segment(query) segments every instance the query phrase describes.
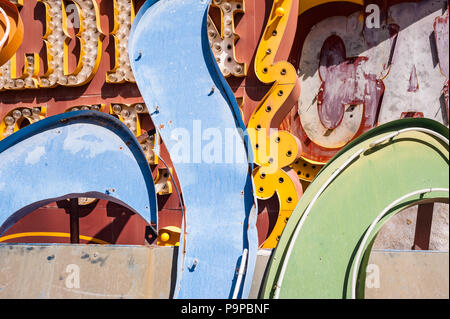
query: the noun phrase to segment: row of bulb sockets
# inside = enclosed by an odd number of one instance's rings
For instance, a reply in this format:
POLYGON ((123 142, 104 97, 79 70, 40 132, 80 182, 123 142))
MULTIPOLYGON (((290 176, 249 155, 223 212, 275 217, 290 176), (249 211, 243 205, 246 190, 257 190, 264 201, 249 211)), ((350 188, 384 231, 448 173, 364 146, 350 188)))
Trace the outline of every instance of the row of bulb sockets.
POLYGON ((135 78, 130 65, 128 49, 128 42, 127 40, 129 36, 131 28, 131 23, 132 5, 130 2, 133 0, 117 0, 115 4, 119 13, 118 18, 118 28, 115 35, 119 40, 117 48, 118 52, 118 68, 114 72, 108 73, 107 77, 107 81, 111 83, 120 83, 124 81, 135 82, 135 78))
POLYGON ((74 111, 85 110, 89 110, 100 111, 101 109, 101 105, 90 105, 92 106, 84 105, 86 106, 76 107, 71 108, 67 111, 74 111))
MULTIPOLYGON (((49 49, 50 58, 48 63, 53 72, 46 78, 44 77, 40 79, 41 87, 51 87, 57 84, 66 85, 77 85, 84 82, 92 72, 96 62, 97 54, 98 37, 100 33, 96 28, 95 20, 96 16, 93 4, 89 2, 83 3, 85 11, 83 24, 85 29, 81 36, 85 43, 84 47, 85 55, 81 58, 84 64, 83 68, 79 74, 67 76, 63 74, 63 63, 59 62, 63 59, 63 46, 65 35, 62 29, 61 18, 62 20, 60 1, 49 1, 50 20, 47 25, 51 31, 47 39, 51 45, 49 49)), ((125 79, 134 82, 135 80, 130 67, 128 58, 127 45, 119 45, 120 67, 115 73, 111 73, 108 77, 109 82, 121 82, 125 79)), ((128 36, 131 28, 131 10, 130 6, 125 6, 123 2, 128 0, 122 0, 119 4, 119 9, 128 8, 128 10, 119 14, 119 29, 117 34, 123 41, 128 36)), ((36 84, 30 76, 24 79, 5 79, 0 77, 0 88, 12 89, 35 88, 36 84)), ((34 68, 33 69, 34 59, 32 56, 27 56, 28 64, 28 74, 33 74, 34 68)), ((11 74, 7 63, 1 73, 7 75, 11 74)))
MULTIPOLYGON (((125 117, 128 117, 130 115, 130 111, 129 111, 125 109, 124 111, 127 111, 127 113, 123 113, 122 110, 122 105, 118 104, 114 104, 112 108, 113 112, 118 115, 120 115, 118 114, 125 115, 125 117), (121 113, 122 111, 122 114, 121 113)), ((135 104, 134 107, 137 113, 143 113, 146 109, 144 105, 142 104, 135 104)))
MULTIPOLYGON (((5 123, 9 128, 10 133, 5 135, 7 135, 14 133, 11 129, 17 121, 23 117, 28 118, 34 117, 35 120, 40 120, 41 110, 39 107, 36 107, 31 109, 29 108, 17 109, 13 111, 11 115, 6 116, 4 120, 5 123)), ((112 107, 113 112, 117 115, 121 115, 124 119, 125 123, 129 129, 133 131, 134 134, 136 134, 136 130, 135 125, 132 125, 130 121, 130 116, 132 114, 129 109, 123 108, 123 106, 119 104, 114 104, 112 107)), ((152 150, 154 146, 155 142, 155 136, 151 134, 141 145, 144 152, 145 152, 150 164, 154 163, 155 159, 155 155, 152 150)), ((101 111, 102 107, 101 105, 86 105, 79 107, 74 107, 67 110, 67 112, 74 111, 84 110, 88 110, 101 111)), ((134 110, 138 113, 144 113, 146 110, 145 104, 134 104, 134 110)), ((137 119, 135 115, 131 117, 131 121, 133 122, 137 119)))
POLYGON ((32 75, 34 72, 34 64, 35 60, 33 54, 26 54, 26 68, 25 72, 29 75, 25 78, 21 78, 15 79, 6 78, 6 76, 10 74, 10 63, 6 63, 0 69, 0 89, 4 88, 7 89, 16 89, 31 88, 35 88, 36 86, 35 80, 33 80, 32 75), (5 76, 1 76, 4 74, 5 76))
POLYGON ((50 32, 48 39, 51 45, 49 48, 49 68, 54 71, 46 78, 40 78, 40 87, 52 87, 58 84, 65 85, 79 85, 84 83, 91 75, 97 60, 97 52, 98 40, 100 33, 95 22, 97 17, 96 16, 94 5, 89 1, 83 1, 75 0, 76 4, 80 6, 83 14, 81 39, 83 43, 84 56, 80 57, 83 63, 83 67, 78 74, 65 76, 63 70, 64 50, 63 50, 66 37, 62 27, 62 14, 61 16, 62 5, 61 1, 49 1, 50 20, 47 25, 48 25, 50 32))
MULTIPOLYGON (((218 32, 210 16, 208 16, 207 26, 208 28, 208 34, 215 58, 224 76, 228 76, 232 74, 238 76, 244 75, 244 67, 234 59, 234 54, 233 50, 234 44, 234 34, 232 29, 233 17, 233 5, 228 2, 220 0, 214 1, 214 5, 219 6, 224 13, 224 23, 226 27, 223 32, 224 36, 224 39, 218 37, 218 32), (233 70, 230 72, 230 67, 233 70)), ((242 4, 238 3, 235 4, 237 9, 242 9, 242 4)))
POLYGON ((123 106, 119 104, 114 104, 112 107, 112 111, 115 115, 120 116, 121 116, 125 125, 136 135, 138 134, 137 129, 137 113, 143 113, 146 109, 144 105, 142 104, 137 104, 133 106, 129 107, 130 106, 123 106))
MULTIPOLYGON (((37 107, 31 109, 25 108, 21 110, 17 109, 13 111, 11 115, 6 116, 4 120, 6 125, 10 126, 15 124, 16 121, 23 117, 31 117, 33 114, 37 116, 41 115, 41 109, 37 107)), ((113 112, 118 115, 119 114, 125 118, 129 117, 131 114, 130 110, 124 109, 122 113, 122 106, 116 103, 113 107, 113 112)), ((102 110, 101 109, 101 105, 94 105, 90 106, 84 105, 86 106, 76 107, 71 108, 67 111, 91 110, 98 111, 102 110)), ((143 113, 145 110, 145 106, 142 104, 136 104, 134 107, 137 113, 143 113)))
POLYGON ((25 108, 21 110, 16 109, 12 112, 11 116, 6 116, 4 120, 4 121, 7 126, 11 126, 15 124, 17 120, 18 120, 23 117, 29 118, 30 117, 34 114, 35 116, 39 116, 41 113, 41 109, 36 107, 31 109, 25 108))
MULTIPOLYGON (((225 12, 231 12, 232 8, 232 5, 228 2, 221 0, 214 0, 214 4, 221 7, 225 12), (219 5, 223 4, 222 5, 222 6, 219 5)), ((240 4, 238 4, 238 9, 240 9, 240 4)))

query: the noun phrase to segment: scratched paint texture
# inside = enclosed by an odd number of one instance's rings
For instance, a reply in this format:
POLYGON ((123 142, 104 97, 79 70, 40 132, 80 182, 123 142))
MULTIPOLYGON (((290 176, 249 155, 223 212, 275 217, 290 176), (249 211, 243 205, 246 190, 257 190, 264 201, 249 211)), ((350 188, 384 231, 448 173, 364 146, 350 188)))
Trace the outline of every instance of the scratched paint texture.
MULTIPOLYGON (((326 16, 297 30, 297 47, 292 50, 290 59, 298 61, 298 71, 302 89, 298 103, 285 120, 282 127, 289 130, 303 142, 303 156, 316 161, 325 162, 347 143, 371 128, 400 118, 403 112, 421 112, 426 116, 448 126, 448 2, 444 0, 429 0, 410 2, 404 1, 394 2, 385 2, 381 9, 381 28, 368 28, 365 24, 363 7, 346 14, 337 14, 333 17, 331 12, 326 16)), ((299 29, 305 20, 311 20, 308 12, 299 17, 299 29)))
POLYGON ((155 194, 152 176, 145 157, 136 140, 129 130, 119 121, 111 116, 93 111, 79 111, 54 116, 27 127, 0 142, 0 208, 0 235, 21 218, 35 209, 41 206, 71 194, 75 197, 94 197, 113 200, 125 205, 142 216, 148 222, 157 223, 156 211, 157 211, 155 194), (103 165, 106 161, 110 165, 103 165))
MULTIPOLYGON (((174 128, 184 128, 192 133, 194 121, 201 120, 203 127, 218 128, 224 137, 226 129, 244 128, 235 99, 213 60, 206 33, 206 17, 209 1, 150 1, 145 12, 135 20, 130 38, 130 58, 138 85, 149 108, 158 106, 152 117, 170 151, 177 143, 174 128)), ((174 296, 178 298, 231 298, 236 282, 236 269, 241 267, 240 263, 244 248, 249 250, 249 259, 244 287, 240 294, 244 299, 248 294, 256 257, 257 239, 253 206, 253 195, 248 163, 193 163, 192 159, 187 163, 173 163, 179 178, 185 205, 185 232, 180 241, 180 253, 177 288, 174 296)), ((239 153, 246 154, 246 148, 243 141, 238 139, 239 153)))
MULTIPOLYGON (((382 78, 388 67, 391 48, 393 42, 389 40, 396 27, 390 24, 388 28, 372 31, 364 28, 364 20, 360 18, 360 12, 356 12, 347 17, 341 16, 330 17, 317 23, 307 36, 304 43, 299 66, 299 76, 302 87, 298 110, 300 124, 309 139, 320 147, 331 150, 322 160, 330 156, 356 136, 376 125, 381 98, 385 89, 382 78), (389 39, 381 44, 378 49, 373 49, 373 42, 378 38, 389 39)), ((309 145, 305 145, 306 157, 319 161, 325 155, 314 154, 309 145)))
POLYGON ((385 80, 386 90, 381 107, 379 120, 380 124, 399 118, 400 114, 407 111, 423 112, 425 117, 433 119, 442 123, 448 124, 445 106, 441 98, 444 86, 448 80, 448 44, 446 48, 447 57, 442 47, 448 39, 448 26, 447 33, 437 31, 436 33, 441 40, 435 43, 434 22, 436 18, 448 16, 448 10, 444 14, 443 9, 448 1, 423 1, 416 3, 403 3, 389 7, 388 18, 399 26, 400 30, 392 60, 392 67, 385 80), (417 89, 409 90, 411 85, 417 89), (411 83, 410 79, 418 83, 411 83), (416 78, 410 77, 415 74, 416 78))

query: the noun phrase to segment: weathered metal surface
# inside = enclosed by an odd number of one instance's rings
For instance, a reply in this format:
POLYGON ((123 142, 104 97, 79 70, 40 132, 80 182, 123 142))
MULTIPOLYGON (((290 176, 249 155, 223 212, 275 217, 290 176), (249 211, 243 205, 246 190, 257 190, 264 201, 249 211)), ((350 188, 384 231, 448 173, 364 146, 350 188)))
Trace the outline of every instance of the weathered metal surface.
MULTIPOLYGON (((120 64, 125 59, 128 63, 127 41, 132 18, 144 1, 120 0, 79 0, 80 9, 71 2, 59 7, 62 1, 52 1, 53 10, 47 12, 43 1, 28 0, 24 1, 6 1, 16 12, 18 7, 23 22, 24 40, 16 54, 7 64, 15 69, 11 77, 1 70, 0 81, 0 140, 27 125, 47 117, 77 109, 91 109, 114 115, 124 121, 137 137, 143 137, 146 131, 152 134, 154 127, 137 86, 129 81, 123 82, 119 73, 126 70, 126 64, 120 64), (18 91, 4 84, 12 79, 16 82, 39 81, 49 70, 46 46, 46 23, 53 19, 52 24, 66 13, 68 44, 66 66, 68 71, 74 71, 79 61, 85 58, 80 52, 80 39, 75 35, 79 30, 78 25, 80 13, 86 15, 86 6, 95 2, 99 9, 90 18, 94 19, 105 36, 101 45, 95 47, 101 56, 97 70, 91 81, 83 86, 70 88, 60 85, 51 89, 43 88, 34 89, 26 88, 18 91), (15 111, 23 114, 10 126, 6 125, 5 120, 9 115, 12 119, 15 111), (122 106, 123 113, 117 114, 113 112, 116 105, 122 106), (127 117, 123 116, 127 110, 131 114, 127 117), (145 111, 134 112, 139 107, 145 111), (118 4, 123 10, 115 10, 118 4), (116 82, 110 80, 116 75, 116 82)), ((158 205, 158 216, 161 227, 172 226, 181 227, 181 201, 176 193, 157 195, 158 205)), ((149 158, 152 153, 150 144, 160 149, 159 154, 164 158, 164 162, 155 162, 148 158, 155 179, 159 169, 173 169, 171 182, 178 184, 177 175, 173 168, 172 162, 163 141, 156 135, 153 144, 142 141, 143 150, 149 158)), ((95 216, 96 224, 92 229, 107 227, 105 223, 110 223, 111 220, 100 207, 98 213, 95 208, 90 217, 95 216)), ((48 214, 43 213, 40 227, 45 228, 48 223, 56 227, 55 220, 48 214)), ((21 224, 22 231, 34 232, 37 227, 35 223, 21 224)), ((124 236, 129 238, 135 244, 138 235, 131 233, 124 236)), ((65 224, 59 219, 59 232, 64 232, 65 224)), ((115 235, 111 233, 107 237, 114 239, 115 235)), ((108 161, 104 161, 103 165, 109 165, 108 161)), ((110 230, 115 224, 109 224, 110 230)), ((142 236, 140 242, 146 242, 142 236)), ((136 232, 142 234, 143 229, 136 232)))
MULTIPOLYGON (((147 9, 137 16, 131 32, 129 45, 131 61, 138 85, 147 104, 155 109, 153 119, 170 152, 175 147, 186 144, 188 151, 184 157, 174 162, 183 194, 185 219, 180 240, 180 252, 178 280, 175 298, 231 298, 235 289, 239 289, 241 297, 247 298, 256 258, 257 238, 255 224, 255 211, 251 211, 253 204, 252 184, 246 157, 247 150, 241 137, 237 136, 237 154, 243 161, 233 159, 228 163, 222 155, 212 163, 202 159, 202 147, 194 144, 191 155, 191 137, 194 132, 195 121, 199 121, 202 126, 218 130, 220 137, 227 137, 226 130, 237 133, 239 128, 245 130, 236 101, 213 59, 207 36, 206 24, 209 1, 176 1, 147 1, 147 9), (246 277, 243 287, 236 287, 236 268, 244 267, 240 262, 244 249, 249 249, 246 277), (179 141, 181 129, 187 132, 187 140, 179 141), (226 210, 217 210, 218 206, 226 198, 226 210)), ((218 146, 225 150, 225 144, 220 140, 218 146)))
MULTIPOLYGON (((283 49, 291 51, 287 60, 297 67, 301 86, 301 95, 298 103, 291 103, 292 110, 280 127, 296 136, 300 141, 302 148, 300 155, 317 165, 324 164, 345 145, 358 136, 378 125, 380 112, 390 117, 381 123, 401 118, 406 110, 420 115, 426 109, 425 116, 446 123, 446 116, 440 116, 446 109, 439 106, 441 84, 434 84, 442 80, 437 68, 430 65, 432 60, 436 60, 431 19, 442 13, 444 1, 386 1, 377 2, 381 11, 379 28, 370 28, 364 19, 367 15, 363 1, 305 1, 300 2, 300 14, 294 43, 284 42, 283 49), (391 78, 390 88, 402 101, 404 109, 393 112, 382 109, 384 103, 383 96, 386 90, 385 77, 391 78), (406 58, 401 57, 399 33, 405 34, 404 45, 409 45, 407 56, 413 55, 416 61, 426 60, 427 70, 421 65, 403 69, 406 58), (421 100, 411 106, 409 93, 434 96, 431 103, 421 100), (389 75, 394 68, 402 68, 402 79, 407 75, 407 82, 395 81, 400 77, 389 75), (420 84, 420 78, 425 73, 434 86, 420 84), (391 13, 404 7, 404 14, 395 16, 391 13), (428 45, 422 40, 426 33, 430 38, 428 45), (417 28, 417 20, 426 28, 417 28), (409 44, 419 42, 420 48, 409 44), (404 92, 398 87, 406 85, 404 92)), ((235 28, 240 38, 235 47, 236 58, 249 67, 245 78, 231 77, 227 79, 241 103, 241 110, 246 124, 251 120, 254 112, 268 113, 263 106, 270 88, 256 77, 258 57, 256 49, 262 46, 271 36, 264 33, 264 27, 270 24, 273 16, 269 9, 274 1, 250 1, 245 2, 245 13, 235 28)), ((268 237, 273 226, 265 213, 259 215, 258 229, 268 237)), ((437 24, 440 42, 445 43, 447 36, 445 30, 445 12, 437 24)), ((307 186, 305 179, 300 178, 303 185, 307 186)), ((258 184, 256 188, 268 188, 258 184)), ((271 116, 264 116, 267 121, 271 116)), ((273 210, 274 215, 280 213, 273 210)))
POLYGON ((0 235, 10 228, 13 224, 37 208, 54 201, 69 197, 92 197, 116 201, 138 213, 148 222, 157 223, 157 208, 155 191, 152 176, 145 157, 136 139, 126 127, 114 117, 93 111, 79 111, 59 115, 43 120, 27 127, 0 142, 0 161, 2 165, 0 169, 0 235), (110 162, 108 166, 103 165, 105 161, 110 162), (67 167, 73 169, 68 172, 67 167))
POLYGON ((253 172, 254 176, 256 196, 260 199, 270 199, 276 194, 279 199, 279 210, 276 223, 261 248, 275 248, 286 223, 296 204, 303 193, 302 186, 296 173, 289 167, 300 154, 301 150, 299 141, 287 131, 278 131, 277 129, 299 95, 300 87, 295 68, 286 60, 294 39, 298 13, 298 1, 285 1, 283 2, 274 2, 266 26, 255 56, 255 71, 257 78, 263 83, 272 85, 250 117, 247 127, 250 133, 251 144, 255 155, 254 161, 258 165, 253 172))
MULTIPOLYGON (((267 298, 273 297, 274 289, 278 285, 281 298, 348 298, 351 293, 351 271, 360 264, 355 265, 354 255, 369 225, 383 209, 396 199, 413 191, 435 187, 448 189, 448 144, 428 134, 415 131, 405 132, 374 147, 370 146, 372 142, 395 131, 413 127, 426 128, 434 131, 448 138, 448 129, 435 121, 423 119, 403 119, 383 125, 366 133, 342 149, 322 170, 304 194, 286 227, 271 260, 270 268, 265 280, 263 296, 267 298), (309 207, 310 203, 327 180, 354 154, 361 149, 367 149, 340 172, 321 194, 313 206, 309 207), (282 264, 286 264, 284 281, 278 281, 282 264), (292 254, 287 261, 285 256, 287 247, 292 245, 292 254), (293 235, 299 224, 301 220, 298 236, 294 242, 293 235), (309 213, 307 217, 302 216, 307 208, 309 213)), ((376 231, 370 234, 371 241, 379 229, 390 217, 406 206, 419 201, 432 198, 448 202, 448 192, 437 192, 411 197, 395 207, 377 225, 376 231)))
MULTIPOLYGON (((444 12, 448 2, 435 0, 430 1, 386 0, 376 1, 382 8, 382 28, 370 30, 364 26, 363 1, 306 0, 299 2, 299 20, 294 41, 286 41, 282 44, 284 59, 298 68, 303 87, 302 96, 311 94, 313 106, 292 102, 290 114, 280 127, 299 137, 303 149, 301 155, 309 160, 300 159, 290 164, 305 189, 322 165, 348 142, 377 124, 377 119, 387 122, 400 117, 423 116, 448 123, 448 10, 444 12), (303 164, 309 165, 310 169, 302 168, 303 164)), ((117 66, 128 58, 128 53, 114 45, 113 40, 126 39, 133 14, 128 15, 133 3, 138 5, 144 1, 118 0, 75 0, 83 7, 91 2, 100 6, 95 18, 106 36, 100 53, 102 57, 97 72, 86 86, 73 88, 58 87, 51 89, 0 92, 0 121, 15 109, 41 107, 36 119, 64 112, 74 107, 101 106, 102 111, 113 114, 115 104, 131 105, 143 101, 136 87, 133 83, 120 83, 123 69, 117 66), (126 5, 125 10, 113 10, 120 1, 120 6, 126 5)), ((245 68, 234 75, 247 77, 227 77, 238 100, 239 108, 233 107, 234 116, 238 119, 240 111, 246 124, 258 105, 262 105, 270 86, 259 81, 255 73, 255 53, 259 42, 266 25, 272 18, 271 8, 283 2, 254 0, 219 1, 224 11, 226 3, 245 5, 245 14, 236 20, 231 20, 233 39, 220 42, 228 47, 239 36, 238 41, 225 57, 236 59, 227 66, 245 68)), ((17 56, 15 83, 33 78, 29 73, 36 71, 34 78, 44 78, 48 67, 43 39, 46 19, 43 1, 27 0, 21 10, 27 28, 26 39, 17 56), (26 62, 31 57, 38 63, 33 70, 26 62)), ((156 152, 162 160, 152 168, 153 176, 161 187, 157 199, 159 207, 159 227, 181 226, 183 208, 181 190, 167 149, 163 143, 160 150, 150 151, 155 144, 147 143, 151 149, 144 150, 147 158, 156 152)), ((276 191, 273 196, 263 200, 259 198, 258 238, 260 243, 275 244, 281 223, 291 210, 280 208, 276 191)), ((77 30, 69 28, 69 54, 67 68, 71 72, 80 60, 77 30)), ((95 220, 91 239, 103 240, 95 236, 107 218, 95 220)), ((188 103, 198 102, 177 97, 170 99, 177 102, 177 113, 188 103)), ((234 13, 224 14, 221 32, 226 31, 230 17, 234 19, 234 13)), ((158 1, 148 0, 136 20, 140 20, 147 8, 158 1)), ((279 183, 279 179, 266 179, 265 190, 272 189, 269 185, 279 183)), ((57 221, 44 213, 34 218, 46 217, 40 224, 57 221)), ((133 131, 140 124, 124 120, 133 131)), ((159 124, 158 129, 166 130, 173 122, 159 124)), ((155 74, 153 83, 157 83, 164 74, 155 74)), ((117 241, 117 235, 101 233, 117 241)), ((158 63, 167 65, 168 58, 164 57, 158 63)), ((201 106, 203 111, 212 107, 210 103, 201 106)), ((28 231, 35 225, 29 224, 22 231, 28 231)), ((147 114, 145 122, 154 128, 147 114)), ((293 40, 295 27, 288 31, 293 40)), ((152 100, 149 109, 160 103, 152 100)), ((184 55, 184 48, 177 49, 180 55, 184 55)), ((143 239, 134 234, 133 241, 143 239)), ((64 229, 62 218, 58 228, 64 229)), ((283 193, 280 198, 291 198, 283 193)), ((298 200, 291 200, 291 207, 298 200)), ((186 22, 180 20, 178 27, 186 22)), ((20 128, 29 122, 23 121, 20 128)), ((46 207, 38 212, 48 211, 46 207)), ((291 173, 292 180, 298 182, 291 173)))
POLYGON ((301 90, 299 101, 281 127, 288 130, 298 137, 302 143, 302 156, 315 161, 325 163, 341 148, 353 139, 375 126, 400 118, 403 112, 422 112, 426 118, 430 118, 448 124, 448 92, 447 84, 448 65, 446 61, 448 34, 446 26, 448 19, 447 0, 421 1, 386 1, 377 1, 380 11, 380 27, 371 28, 365 21, 365 8, 344 3, 340 9, 337 4, 330 3, 308 10, 299 17, 295 44, 289 60, 298 68, 301 90), (318 54, 321 50, 325 60, 318 54), (333 39, 334 45, 328 43, 333 39))
MULTIPOLYGON (((445 101, 446 107, 447 125, 449 121, 449 49, 448 51, 449 43, 449 9, 441 16, 435 18, 434 25, 434 33, 435 37, 437 54, 439 61, 439 65, 441 72, 446 78, 446 83, 444 84, 443 93, 442 91, 445 101)), ((446 115, 443 115, 444 120, 446 115)))
POLYGON ((11 245, 0 244, 0 299, 138 299, 165 299, 170 298, 175 281, 172 265, 175 253, 175 247, 137 246, 70 245, 11 245))
MULTIPOLYGON (((400 117, 401 112, 409 111, 422 112, 426 118, 430 118, 448 125, 445 103, 442 99, 442 91, 448 79, 448 65, 443 61, 448 60, 448 44, 447 47, 447 60, 441 47, 448 39, 448 30, 446 34, 435 29, 435 20, 440 18, 444 9, 448 4, 446 0, 440 1, 434 0, 432 1, 421 1, 414 3, 402 3, 391 6, 387 12, 388 20, 398 25, 400 29, 392 57, 392 66, 384 81, 386 88, 380 111, 379 120, 380 125, 400 117), (409 90, 411 74, 416 74, 415 90, 409 90), (435 40, 435 35, 439 37, 438 41, 435 40)), ((448 15, 448 11, 443 16, 448 15)))
POLYGON ((369 266, 369 277, 365 289, 365 299, 449 299, 449 252, 421 251, 393 251, 373 250, 368 261, 369 266))

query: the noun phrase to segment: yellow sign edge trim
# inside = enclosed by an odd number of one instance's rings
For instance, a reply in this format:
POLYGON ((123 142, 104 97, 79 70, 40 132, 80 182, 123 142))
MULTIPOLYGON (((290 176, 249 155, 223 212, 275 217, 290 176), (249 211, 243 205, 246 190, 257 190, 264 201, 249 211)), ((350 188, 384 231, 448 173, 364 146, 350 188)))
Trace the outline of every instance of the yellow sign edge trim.
MULTIPOLYGON (((11 239, 26 237, 59 237, 70 238, 70 233, 52 232, 26 232, 24 233, 18 233, 1 237, 0 238, 0 243, 11 239)), ((90 241, 94 242, 98 244, 109 245, 110 243, 99 239, 88 236, 80 235, 79 238, 83 240, 90 241)))

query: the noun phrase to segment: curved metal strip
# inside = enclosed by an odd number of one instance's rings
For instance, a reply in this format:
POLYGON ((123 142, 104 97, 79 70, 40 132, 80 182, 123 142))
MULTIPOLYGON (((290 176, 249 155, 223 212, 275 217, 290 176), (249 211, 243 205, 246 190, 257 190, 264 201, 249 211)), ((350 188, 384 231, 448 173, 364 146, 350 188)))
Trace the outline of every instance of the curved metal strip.
POLYGON ((2 35, 0 39, 0 66, 7 62, 15 53, 20 46, 23 40, 24 32, 24 28, 23 23, 18 10, 16 6, 10 2, 5 0, 0 0, 0 8, 3 10, 0 13, 0 28, 4 29, 2 35))
POLYGON ((244 249, 250 249, 244 288, 236 287, 240 292, 237 296, 247 297, 255 263, 257 246, 256 225, 256 211, 252 209, 254 198, 245 142, 239 133, 246 132, 236 100, 213 59, 207 36, 206 23, 209 1, 203 0, 172 1, 163 0, 156 2, 150 0, 150 6, 135 20, 129 43, 131 62, 137 83, 162 137, 170 152, 181 185, 186 212, 186 232, 181 236, 177 284, 175 298, 232 298, 237 278, 236 268, 243 267, 240 262, 244 249), (207 138, 215 153, 220 155, 211 161, 205 160, 205 151, 201 145, 207 138), (178 159, 174 158, 180 147, 186 150, 178 159), (230 133, 237 138, 227 142, 230 133))
POLYGON ((11 26, 10 25, 9 18, 6 14, 6 13, 0 5, 0 14, 1 12, 0 20, 2 23, 5 22, 5 27, 2 38, 0 40, 0 48, 2 48, 4 43, 5 43, 8 38, 10 34, 10 30, 11 26))
POLYGON ((121 122, 112 116, 100 112, 90 111, 76 111, 53 116, 26 127, 1 141, 0 148, 0 236, 11 226, 21 218, 39 206, 66 197, 96 197, 115 201, 138 213, 148 222, 157 223, 157 201, 152 176, 144 154, 137 140, 121 122))
MULTIPOLYGON (((423 119, 409 119, 392 122, 378 127, 361 136, 341 150, 321 171, 305 193, 291 217, 284 231, 277 248, 274 253, 264 282, 263 297, 298 298, 351 298, 351 280, 353 267, 359 267, 354 258, 366 230, 381 211, 392 202, 404 195, 420 189, 435 188, 448 188, 448 165, 449 161, 448 144, 448 129, 435 121, 423 119)), ((448 197, 448 193, 442 192, 426 193, 415 201, 433 198, 441 199, 448 197)), ((389 213, 393 214, 412 203, 410 198, 405 198, 389 213)))

